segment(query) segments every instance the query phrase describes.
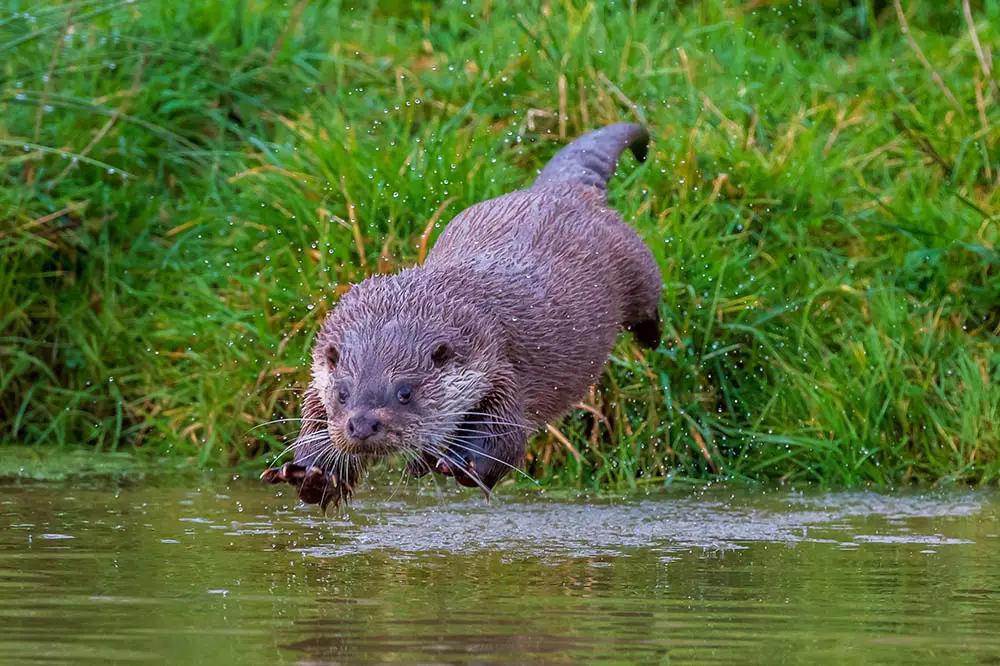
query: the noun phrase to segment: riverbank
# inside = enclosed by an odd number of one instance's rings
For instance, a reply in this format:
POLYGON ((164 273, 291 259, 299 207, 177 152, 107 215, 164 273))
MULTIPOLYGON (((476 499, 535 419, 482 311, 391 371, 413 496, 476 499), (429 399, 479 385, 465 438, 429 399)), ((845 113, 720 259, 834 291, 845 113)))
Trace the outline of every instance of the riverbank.
POLYGON ((624 160, 610 196, 655 251, 666 282, 664 347, 644 355, 623 337, 600 386, 581 409, 533 441, 528 471, 550 487, 614 488, 692 479, 810 482, 828 486, 995 483, 1000 476, 1000 262, 996 249, 1000 200, 1000 106, 976 47, 997 42, 1000 7, 974 8, 972 18, 925 3, 904 3, 908 38, 892 5, 833 8, 673 3, 523 6, 516 16, 489 2, 436 8, 418 3, 386 3, 377 10, 346 10, 333 2, 179 3, 141 0, 127 3, 45 3, 19 16, 0 16, 0 110, 0 430, 5 444, 167 457, 205 466, 241 465, 281 450, 295 427, 262 422, 297 415, 312 334, 339 294, 369 273, 396 270, 417 260, 449 218, 469 204, 523 186, 564 141, 598 125, 640 117, 656 135, 647 164, 624 160))

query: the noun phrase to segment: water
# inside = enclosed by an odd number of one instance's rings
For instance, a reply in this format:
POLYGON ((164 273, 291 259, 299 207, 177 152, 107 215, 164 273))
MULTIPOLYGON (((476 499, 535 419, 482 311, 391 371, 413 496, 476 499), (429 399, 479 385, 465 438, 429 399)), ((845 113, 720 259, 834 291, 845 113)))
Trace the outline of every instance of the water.
POLYGON ((126 488, 34 485, 0 486, 0 663, 343 664, 577 664, 1000 664, 1000 497, 974 493, 892 496, 867 493, 807 495, 712 492, 613 500, 568 501, 507 494, 491 507, 467 494, 404 493, 393 498, 361 497, 348 515, 325 520, 271 487, 238 481, 130 486, 126 488))

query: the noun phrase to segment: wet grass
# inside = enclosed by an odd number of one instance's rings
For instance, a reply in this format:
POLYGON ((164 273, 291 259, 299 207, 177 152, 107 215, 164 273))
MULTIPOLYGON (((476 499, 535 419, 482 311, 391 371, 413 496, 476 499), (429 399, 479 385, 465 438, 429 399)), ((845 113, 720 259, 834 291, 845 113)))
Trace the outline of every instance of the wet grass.
POLYGON ((165 0, 80 0, 48 3, 4 2, 0 17, 0 433, 6 443, 180 456, 206 464, 235 464, 277 450, 290 425, 247 430, 270 419, 296 415, 312 333, 341 292, 367 274, 411 264, 443 224, 466 205, 525 185, 560 145, 582 131, 617 120, 642 118, 656 134, 650 161, 625 160, 611 198, 652 247, 664 271, 666 335, 662 349, 644 355, 623 338, 601 383, 579 410, 533 441, 528 471, 551 486, 618 488, 712 478, 816 483, 835 486, 995 482, 1000 476, 1000 218, 1000 105, 987 49, 1000 38, 1000 6, 978 2, 967 9, 923 1, 899 4, 910 38, 893 3, 684 2, 506 3, 374 3, 360 7, 319 0, 173 3, 165 0))

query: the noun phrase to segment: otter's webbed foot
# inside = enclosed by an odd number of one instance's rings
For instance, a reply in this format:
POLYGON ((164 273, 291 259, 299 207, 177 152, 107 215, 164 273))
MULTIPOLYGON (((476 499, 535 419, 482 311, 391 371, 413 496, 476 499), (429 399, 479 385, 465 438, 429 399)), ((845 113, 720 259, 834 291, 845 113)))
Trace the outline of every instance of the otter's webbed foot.
POLYGON ((273 484, 280 483, 289 483, 295 487, 299 499, 307 504, 319 504, 324 511, 331 502, 337 505, 350 496, 351 490, 349 485, 339 481, 333 474, 325 472, 320 468, 313 466, 308 468, 295 463, 286 463, 279 467, 268 468, 262 473, 261 478, 265 482, 273 484))

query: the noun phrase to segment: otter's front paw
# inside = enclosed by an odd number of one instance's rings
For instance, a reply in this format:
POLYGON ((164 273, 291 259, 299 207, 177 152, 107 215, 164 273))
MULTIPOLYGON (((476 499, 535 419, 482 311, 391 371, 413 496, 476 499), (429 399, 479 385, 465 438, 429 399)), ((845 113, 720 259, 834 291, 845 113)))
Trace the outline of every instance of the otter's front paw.
POLYGON ((349 485, 338 481, 336 477, 315 466, 309 468, 293 463, 286 463, 281 466, 266 469, 261 475, 261 479, 271 484, 286 482, 296 487, 298 498, 308 504, 319 504, 324 511, 331 502, 337 505, 350 495, 351 489, 349 485))

